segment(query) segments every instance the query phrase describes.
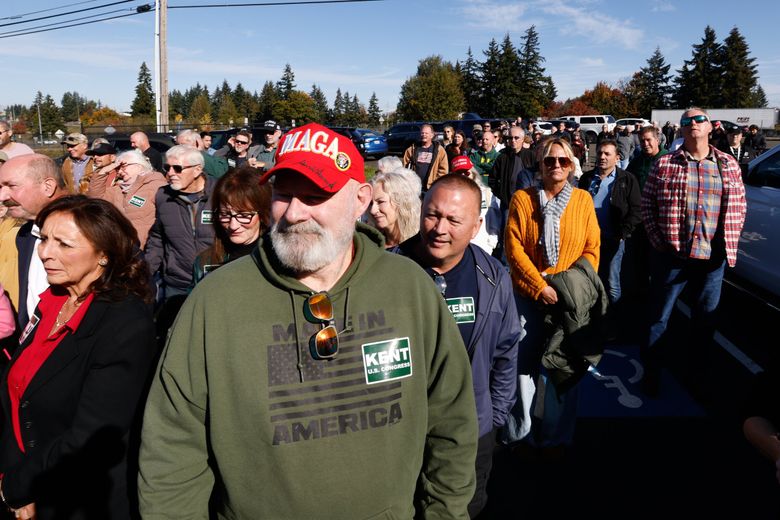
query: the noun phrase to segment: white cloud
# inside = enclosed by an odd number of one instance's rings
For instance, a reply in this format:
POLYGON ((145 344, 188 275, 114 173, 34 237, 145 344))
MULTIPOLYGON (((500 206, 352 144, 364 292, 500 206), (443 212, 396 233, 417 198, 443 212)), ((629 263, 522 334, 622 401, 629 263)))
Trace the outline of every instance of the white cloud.
POLYGON ((552 2, 548 0, 538 5, 544 12, 564 18, 568 23, 560 24, 560 31, 567 35, 576 34, 578 38, 584 38, 601 44, 610 43, 621 46, 624 48, 633 49, 641 47, 644 34, 642 30, 634 27, 632 22, 619 20, 613 17, 601 14, 596 7, 589 10, 556 0, 552 2))
POLYGON ((519 25, 528 25, 528 22, 523 20, 523 16, 526 12, 528 4, 523 2, 509 2, 497 0, 467 0, 464 6, 459 10, 463 20, 471 27, 487 30, 500 31, 505 31, 516 30, 519 25))
POLYGON ((656 0, 652 3, 651 12, 669 12, 676 11, 676 7, 668 0, 656 0))
POLYGON ((602 58, 586 58, 581 59, 581 64, 586 67, 602 67, 606 64, 602 58))

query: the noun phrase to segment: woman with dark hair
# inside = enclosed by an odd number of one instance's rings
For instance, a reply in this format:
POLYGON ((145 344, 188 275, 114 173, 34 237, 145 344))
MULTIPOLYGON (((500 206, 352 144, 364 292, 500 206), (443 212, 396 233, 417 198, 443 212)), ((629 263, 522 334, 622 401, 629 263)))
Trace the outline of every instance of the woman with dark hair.
POLYGON ((151 294, 146 265, 138 255, 136 230, 120 210, 107 201, 78 195, 59 198, 45 207, 37 216, 35 223, 41 230, 38 251, 50 285, 41 298, 1 379, 0 394, 3 415, 0 430, 0 496, 19 518, 131 518, 135 493, 135 454, 129 457, 131 432, 155 358, 155 331, 150 310, 151 294))
POLYGON ((447 154, 448 162, 451 168, 453 158, 459 156, 468 156, 470 151, 468 147, 468 140, 465 134, 461 129, 455 132, 453 139, 453 142, 446 146, 445 150, 447 154))
POLYGON ((195 259, 193 280, 196 284, 207 274, 218 267, 250 253, 255 246, 260 236, 269 227, 270 215, 271 189, 269 184, 260 185, 258 170, 246 166, 229 172, 217 181, 211 199, 214 218, 212 222, 214 226, 216 238, 212 246, 200 253, 195 259))

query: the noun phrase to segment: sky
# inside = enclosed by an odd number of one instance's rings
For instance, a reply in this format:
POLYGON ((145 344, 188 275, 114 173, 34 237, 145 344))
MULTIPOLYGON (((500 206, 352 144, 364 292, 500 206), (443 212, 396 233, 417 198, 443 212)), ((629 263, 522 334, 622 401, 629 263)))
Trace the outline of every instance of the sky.
MULTIPOLYGON (((780 106, 780 54, 777 47, 777 23, 780 7, 776 0, 752 0, 748 9, 733 1, 646 0, 638 3, 619 0, 536 0, 520 1, 489 0, 387 0, 364 3, 185 9, 168 9, 169 88, 183 91, 198 82, 212 89, 226 79, 233 88, 239 82, 250 91, 259 91, 266 81, 278 81, 287 62, 291 65, 298 88, 308 92, 314 82, 322 88, 332 105, 337 88, 357 95, 365 105, 374 91, 384 112, 395 110, 402 83, 415 73, 419 59, 436 54, 449 61, 464 60, 469 46, 479 60, 492 37, 500 42, 507 33, 517 47, 526 29, 535 24, 548 74, 552 76, 560 101, 580 95, 601 80, 613 85, 642 68, 657 46, 674 71, 691 57, 692 45, 700 43, 706 25, 712 26, 721 42, 735 25, 747 41, 770 106, 780 106)), ((117 9, 121 15, 151 0, 137 0, 72 16, 8 26, 1 25, 111 3, 117 0, 4 0, 0 20, 0 108, 17 103, 30 105, 39 90, 60 102, 63 92, 73 91, 122 112, 132 104, 140 64, 144 61, 152 68, 154 61, 154 17, 151 13, 44 33, 2 38, 9 31, 117 9), (35 14, 27 13, 69 5, 63 9, 35 14)), ((169 6, 259 2, 263 0, 169 0, 169 6)))

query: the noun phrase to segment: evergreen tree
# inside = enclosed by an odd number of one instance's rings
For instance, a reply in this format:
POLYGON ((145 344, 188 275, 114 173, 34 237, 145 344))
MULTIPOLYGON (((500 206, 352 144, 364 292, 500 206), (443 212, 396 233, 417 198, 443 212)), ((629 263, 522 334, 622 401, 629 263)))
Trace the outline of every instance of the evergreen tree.
POLYGON ((217 122, 223 124, 228 124, 232 126, 239 126, 243 125, 243 118, 234 103, 231 95, 223 95, 222 97, 218 111, 217 122))
POLYGON ((66 131, 63 118, 60 109, 50 94, 45 96, 38 90, 33 106, 30 107, 33 117, 34 124, 32 126, 36 129, 33 133, 37 133, 37 120, 38 110, 40 110, 40 118, 44 136, 50 136, 58 130, 66 131))
POLYGON ((546 59, 540 55, 539 35, 533 25, 526 30, 522 38, 523 42, 519 50, 520 68, 518 76, 519 93, 518 91, 518 115, 528 118, 540 116, 543 109, 553 102, 557 94, 552 78, 546 75, 543 65, 546 59))
POLYGON ((287 100, 296 87, 294 74, 289 63, 286 63, 281 80, 276 85, 277 95, 278 99, 287 100))
POLYGON ((750 57, 750 52, 747 42, 735 26, 724 41, 722 49, 722 66, 723 78, 721 90, 721 106, 731 108, 746 108, 755 106, 754 95, 757 85, 757 67, 755 63, 755 58, 750 57))
POLYGON ((705 107, 718 107, 721 103, 721 90, 723 85, 722 76, 722 53, 721 46, 716 40, 716 33, 711 27, 707 26, 700 44, 694 45, 691 59, 685 61, 675 80, 676 85, 675 102, 678 107, 700 106, 705 107))
POLYGON ((636 78, 637 87, 639 87, 639 92, 636 101, 636 113, 649 116, 653 109, 662 109, 670 107, 670 97, 672 92, 672 88, 670 84, 671 76, 669 73, 670 65, 665 63, 665 59, 658 46, 653 54, 647 61, 647 66, 640 69, 636 78))
POLYGON ((309 95, 314 102, 316 113, 316 121, 325 124, 329 118, 329 110, 327 98, 321 89, 315 84, 313 84, 309 95))
POLYGON ((270 81, 266 81, 261 90, 258 100, 258 121, 264 121, 273 119, 274 106, 278 98, 276 90, 273 83, 270 81))
POLYGON ((65 121, 78 121, 82 115, 91 112, 97 108, 97 103, 93 101, 88 100, 84 97, 79 95, 78 92, 64 92, 61 101, 61 110, 62 116, 65 121))
POLYGON ((243 125, 245 119, 250 122, 253 120, 257 108, 256 103, 251 93, 245 89, 239 81, 232 93, 232 101, 238 114, 238 121, 243 125))
POLYGON ((484 117, 494 117, 498 115, 499 75, 500 49, 495 39, 491 39, 487 50, 482 52, 485 56, 485 60, 481 65, 481 79, 480 114, 484 117))
POLYGON ((519 80, 520 64, 520 60, 516 49, 511 41, 509 34, 507 32, 501 46, 498 67, 496 102, 496 110, 495 115, 504 117, 515 116, 520 114, 519 97, 520 85, 519 80))
POLYGON ((760 108, 765 108, 769 105, 764 90, 759 83, 752 93, 752 100, 751 107, 760 108))
POLYGON ((334 104, 330 119, 333 125, 341 125, 344 116, 345 108, 344 98, 340 88, 337 88, 334 104))
POLYGON ((135 98, 132 103, 131 110, 133 117, 154 117, 156 112, 155 99, 154 90, 153 92, 151 74, 145 62, 142 62, 138 76, 138 82, 135 91, 135 98))
POLYGON ((402 86, 397 110, 398 116, 403 120, 435 120, 454 119, 465 107, 464 97, 460 87, 460 80, 453 65, 445 60, 440 56, 431 56, 420 60, 415 76, 408 79, 402 86))
POLYGON ((460 67, 460 84, 465 100, 465 110, 469 112, 480 112, 481 108, 480 103, 482 79, 480 75, 481 65, 478 61, 474 59, 471 48, 469 46, 466 60, 460 67))
POLYGON ((186 117, 188 112, 189 106, 187 103, 186 96, 180 91, 175 89, 169 93, 169 99, 168 103, 169 111, 169 119, 175 120, 176 116, 186 117))
POLYGON ((380 119, 382 115, 381 110, 379 106, 378 99, 374 91, 369 101, 367 116, 368 116, 367 124, 373 128, 378 128, 380 125, 380 119))

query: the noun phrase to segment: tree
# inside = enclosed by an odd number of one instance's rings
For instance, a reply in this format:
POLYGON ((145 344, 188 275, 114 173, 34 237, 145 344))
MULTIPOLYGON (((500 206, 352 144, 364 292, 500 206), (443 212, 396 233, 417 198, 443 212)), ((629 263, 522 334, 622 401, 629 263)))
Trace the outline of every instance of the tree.
POLYGON ((750 57, 750 52, 747 42, 735 26, 724 41, 722 48, 722 67, 723 77, 721 93, 721 107, 738 108, 755 107, 754 93, 758 85, 755 58, 750 57))
POLYGON ((94 111, 97 107, 97 103, 79 95, 78 92, 64 92, 61 101, 61 108, 62 116, 65 121, 78 121, 81 115, 94 111))
POLYGON ((376 128, 380 126, 380 119, 382 115, 381 110, 379 106, 378 99, 375 92, 372 92, 369 102, 368 110, 367 114, 368 118, 367 122, 370 127, 376 128))
MULTIPOLYGON (((232 101, 233 91, 226 79, 223 79, 223 82, 221 86, 216 88, 212 94, 210 101, 211 103, 211 114, 218 114, 225 103, 225 98, 231 98, 232 101)), ((236 108, 234 104, 232 108, 236 108)))
POLYGON ((482 79, 480 75, 481 65, 478 61, 474 59, 471 48, 469 46, 466 59, 460 68, 460 84, 464 97, 467 112, 480 112, 480 105, 482 79))
POLYGON ((314 121, 317 113, 314 101, 309 95, 301 91, 292 91, 286 99, 280 99, 275 103, 274 112, 274 119, 277 121, 288 123, 298 126, 314 121))
MULTIPOLYGON (((52 96, 47 94, 44 98, 42 93, 38 91, 35 99, 30 109, 36 117, 39 109, 42 129, 45 135, 50 135, 59 130, 64 130, 64 121, 60 109, 56 104, 52 96)), ((31 125, 35 127, 38 125, 31 125)))
POLYGON ((232 95, 223 95, 217 113, 217 123, 228 124, 232 126, 238 124, 243 124, 243 120, 233 101, 232 95))
POLYGON ((752 104, 749 106, 760 108, 765 108, 769 105, 764 90, 761 86, 762 85, 758 85, 752 93, 752 104))
POLYGON ((281 80, 276 85, 277 97, 283 100, 287 100, 296 87, 294 74, 289 63, 286 63, 281 80))
POLYGON ((523 42, 519 50, 520 67, 518 77, 519 90, 517 103, 519 115, 526 117, 537 117, 542 113, 543 109, 552 103, 558 95, 551 77, 545 74, 545 69, 542 65, 546 59, 540 55, 539 36, 533 24, 526 31, 522 38, 523 42))
POLYGON ((329 116, 329 110, 327 98, 321 89, 315 84, 313 84, 309 95, 313 100, 317 114, 316 121, 325 124, 329 116))
POLYGON ((261 90, 258 100, 258 107, 257 111, 259 120, 262 121, 273 119, 274 108, 275 104, 278 99, 277 93, 273 83, 270 81, 266 81, 261 90))
POLYGON ((178 116, 184 117, 188 114, 189 105, 184 94, 179 90, 175 89, 169 93, 169 100, 168 104, 169 108, 169 119, 174 120, 178 114, 178 116))
POLYGON ((516 49, 511 41, 509 34, 507 33, 501 45, 499 58, 496 84, 497 86, 495 116, 515 116, 520 113, 519 96, 521 85, 519 81, 520 63, 520 59, 516 49))
POLYGON ((211 105, 209 99, 204 92, 194 99, 194 100, 188 111, 188 118, 191 123, 197 125, 206 124, 210 124, 214 121, 211 116, 211 105))
POLYGON ((482 79, 480 101, 480 114, 484 117, 493 117, 497 115, 498 108, 499 82, 499 64, 501 56, 499 47, 494 38, 490 40, 487 51, 482 51, 486 59, 481 65, 480 75, 482 79))
POLYGON ((670 84, 671 76, 669 73, 670 65, 665 63, 665 59, 658 46, 647 62, 647 66, 639 69, 637 80, 637 87, 639 87, 639 91, 636 101, 637 114, 650 116, 652 109, 662 109, 670 107, 670 100, 672 92, 672 88, 670 84))
POLYGON ((345 104, 343 95, 340 88, 337 88, 333 109, 331 113, 330 120, 332 124, 337 125, 342 124, 342 120, 344 116, 345 110, 345 104))
POLYGON ((720 107, 722 97, 721 92, 722 86, 722 53, 720 44, 716 40, 716 33, 711 27, 707 26, 700 44, 694 45, 691 59, 685 61, 675 80, 676 85, 675 102, 678 107, 700 106, 705 107, 720 107))
POLYGON ((112 109, 107 107, 103 107, 90 112, 82 118, 84 126, 99 126, 118 125, 122 123, 122 117, 119 113, 112 109))
POLYGON ((232 100, 238 114, 238 118, 243 122, 244 118, 250 121, 253 120, 254 116, 257 111, 257 104, 251 93, 244 88, 240 82, 239 82, 233 91, 232 96, 232 100))
POLYGON ((154 117, 156 112, 155 97, 152 87, 152 80, 150 72, 145 62, 142 62, 138 76, 138 82, 135 91, 135 98, 132 103, 131 110, 133 117, 154 117))
POLYGON ((460 86, 459 78, 452 64, 446 61, 440 56, 431 56, 420 60, 416 74, 407 80, 402 86, 397 111, 401 119, 414 120, 435 120, 454 119, 465 108, 465 101, 460 86))
POLYGON ((592 90, 587 90, 579 99, 584 103, 592 107, 597 114, 610 114, 617 118, 627 117, 631 115, 628 110, 628 103, 624 94, 619 88, 614 88, 603 82, 598 82, 592 90))

